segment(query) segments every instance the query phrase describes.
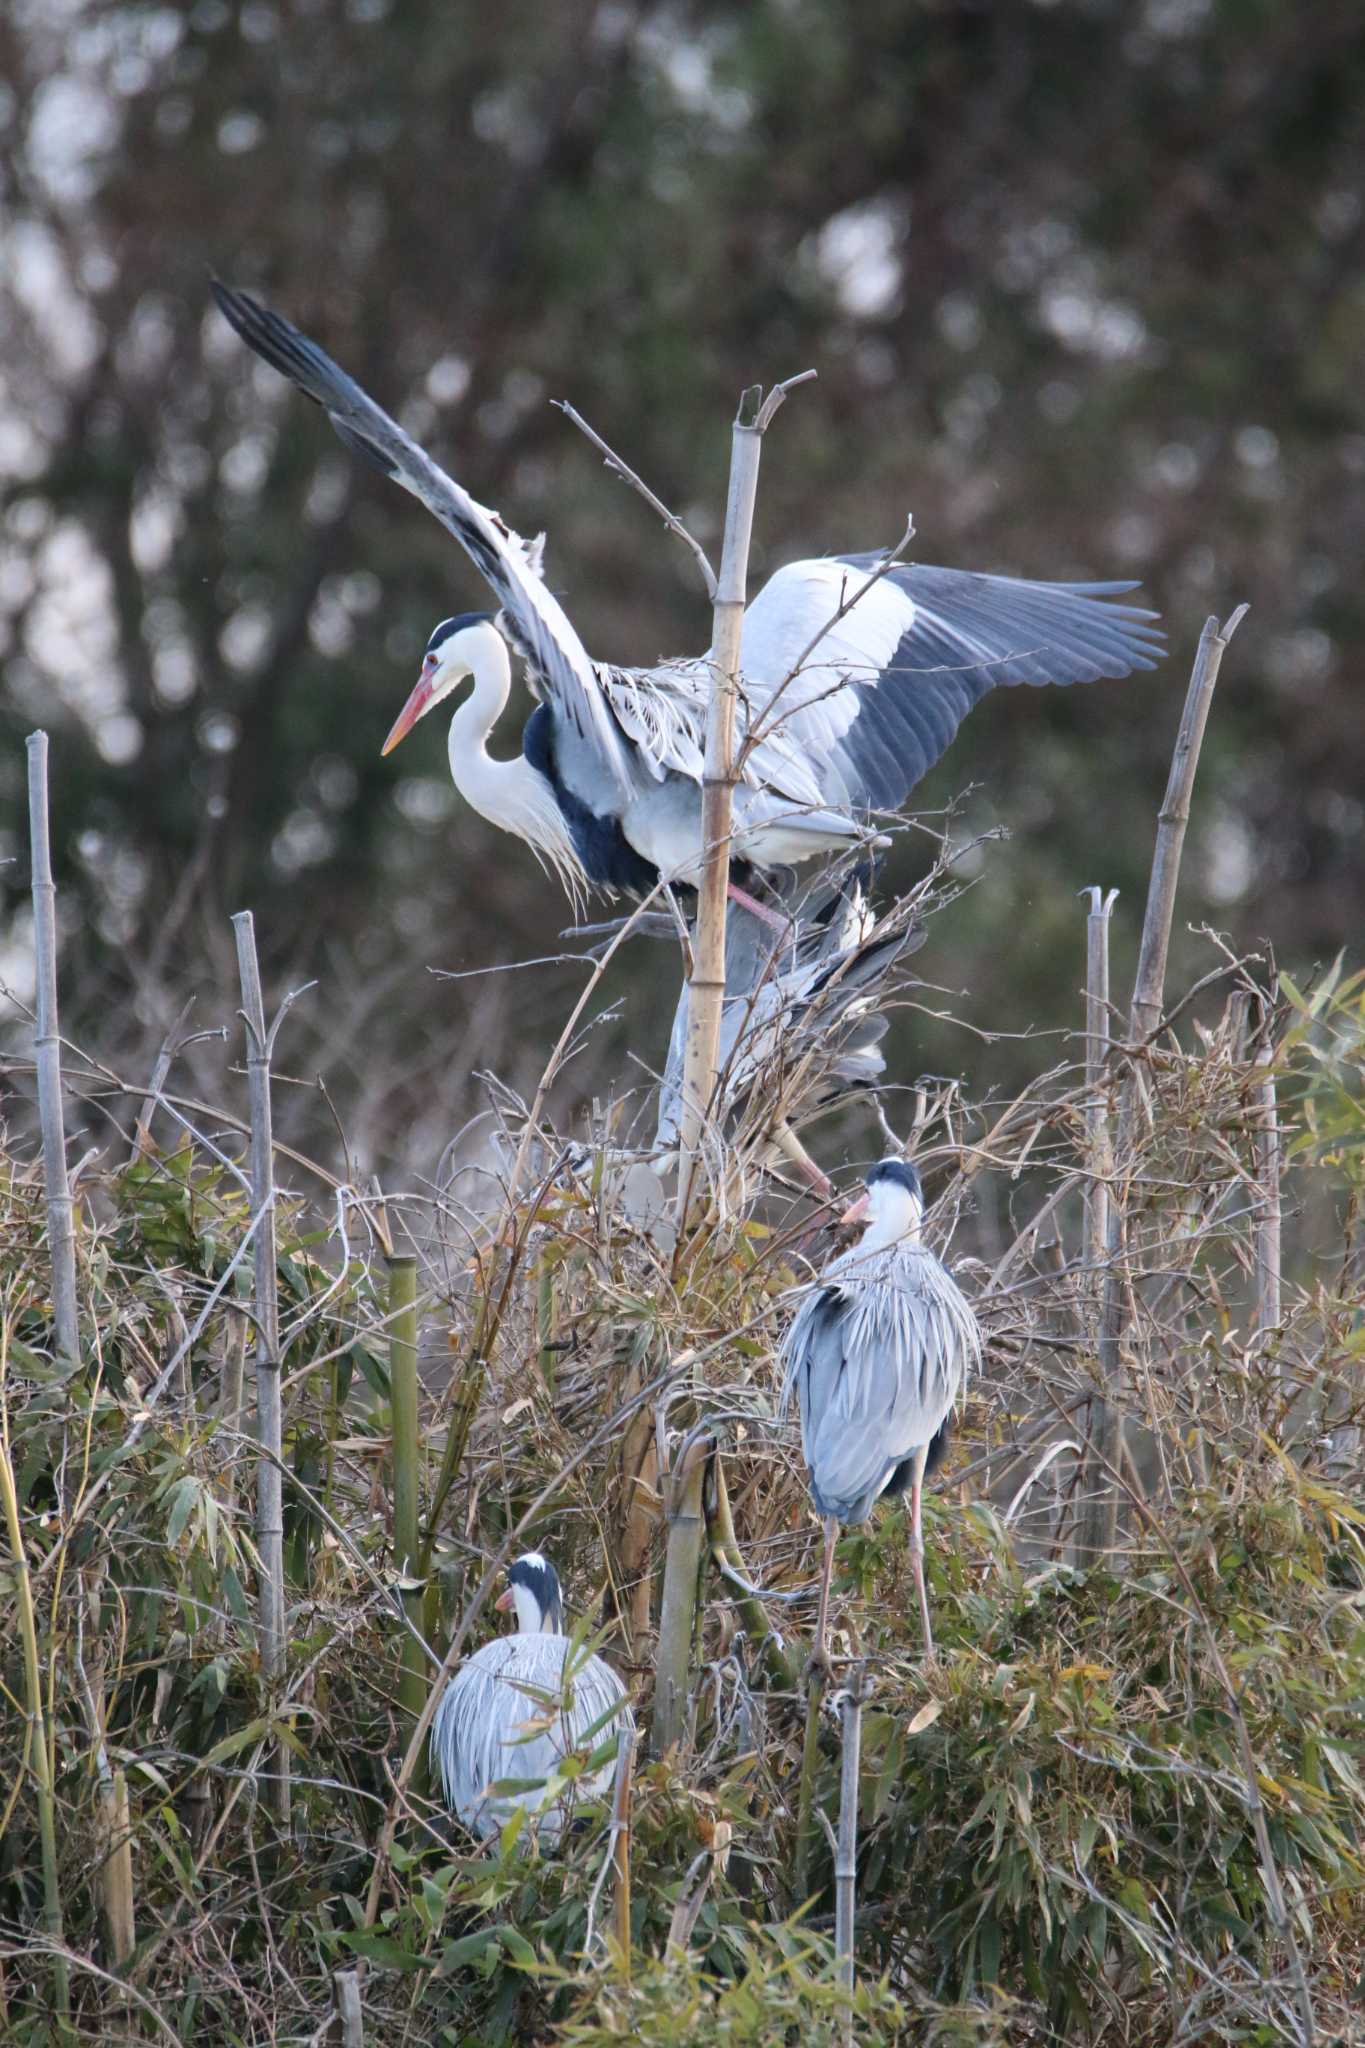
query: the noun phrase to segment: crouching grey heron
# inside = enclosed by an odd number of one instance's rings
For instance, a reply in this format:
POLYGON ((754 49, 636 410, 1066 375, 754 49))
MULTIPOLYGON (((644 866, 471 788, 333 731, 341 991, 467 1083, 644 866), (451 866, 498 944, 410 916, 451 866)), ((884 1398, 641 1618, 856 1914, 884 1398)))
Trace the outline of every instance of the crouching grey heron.
POLYGON ((866 1194, 846 1212, 846 1221, 867 1220, 860 1242, 833 1260, 807 1291, 782 1345, 785 1404, 794 1389, 799 1403, 802 1441, 814 1503, 824 1522, 824 1553, 815 1657, 825 1658, 830 1583, 839 1525, 865 1522, 878 1499, 911 1489, 911 1552, 926 1654, 932 1656, 933 1640, 923 1566, 921 1495, 930 1460, 941 1454, 949 1415, 972 1369, 980 1366, 982 1339, 975 1315, 950 1274, 920 1238, 924 1199, 917 1168, 899 1159, 884 1159, 866 1176, 866 1194))
MULTIPOLYGON (((214 279, 212 288, 223 314, 248 345, 322 407, 343 442, 417 497, 462 546, 499 599, 497 617, 469 612, 442 621, 430 637, 418 681, 387 737, 386 753, 467 678, 474 689, 452 716, 448 745, 451 776, 467 803, 497 826, 522 837, 576 898, 588 885, 640 896, 664 878, 691 887, 700 878, 704 732, 714 664, 711 654, 640 670, 593 662, 542 574, 540 542, 528 543, 454 481, 315 343, 279 315, 214 279), (495 761, 485 746, 511 692, 510 649, 520 656, 539 704, 523 730, 521 755, 495 761)), ((966 713, 994 686, 1074 684, 1151 668, 1165 649, 1152 612, 1113 601, 1136 587, 1130 582, 1051 584, 903 563, 887 569, 884 555, 855 553, 792 563, 777 571, 748 607, 743 626, 731 895, 753 905, 744 883, 776 866, 845 850, 866 838, 870 814, 897 806, 948 746, 966 713)))
MULTIPOLYGON (((485 1643, 456 1669, 445 1688, 431 1726, 430 1753, 448 1804, 468 1829, 486 1840, 496 1835, 518 1809, 526 1809, 541 1842, 553 1846, 562 1832, 567 1785, 557 1795, 550 1788, 563 1760, 577 1750, 592 1749, 634 1722, 625 1689, 611 1667, 564 1636, 561 1588, 554 1566, 540 1553, 527 1553, 512 1564, 496 1608, 517 1613, 517 1633, 485 1643), (520 1781, 523 1789, 496 1794, 492 1788, 504 1780, 520 1781)), ((611 1763, 575 1779, 575 1790, 590 1798, 604 1792, 612 1779, 611 1763)))

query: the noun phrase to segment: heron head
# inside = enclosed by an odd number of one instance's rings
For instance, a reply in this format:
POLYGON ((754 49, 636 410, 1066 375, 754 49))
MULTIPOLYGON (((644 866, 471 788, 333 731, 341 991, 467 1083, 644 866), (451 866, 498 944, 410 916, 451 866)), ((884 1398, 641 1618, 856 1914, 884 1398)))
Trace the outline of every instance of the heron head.
POLYGON ((561 1634, 563 1621, 562 1599, 559 1580, 555 1568, 542 1554, 533 1552, 518 1558, 508 1569, 506 1589, 494 1604, 501 1611, 515 1611, 519 1632, 561 1634))
POLYGON ((923 1213, 923 1192, 919 1174, 914 1165, 902 1159, 888 1158, 876 1164, 865 1177, 866 1194, 844 1212, 844 1223, 865 1221, 880 1242, 889 1243, 905 1237, 919 1237, 923 1213))
POLYGON ((411 731, 412 727, 475 670, 481 647, 486 649, 488 635, 497 633, 490 613, 464 613, 442 621, 432 633, 426 649, 419 678, 380 751, 386 756, 411 731))

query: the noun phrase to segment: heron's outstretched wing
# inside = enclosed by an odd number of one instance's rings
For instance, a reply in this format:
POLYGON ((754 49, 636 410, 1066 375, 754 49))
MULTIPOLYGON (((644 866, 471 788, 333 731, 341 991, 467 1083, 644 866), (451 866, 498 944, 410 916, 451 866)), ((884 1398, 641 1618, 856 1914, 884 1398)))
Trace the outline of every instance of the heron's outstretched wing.
POLYGON ((945 750, 969 710, 994 686, 1073 684, 1152 668, 1165 651, 1154 612, 1110 601, 1137 587, 1131 583, 1044 583, 917 565, 898 565, 871 582, 884 557, 862 554, 790 563, 773 576, 745 611, 742 663, 753 726, 765 732, 771 724, 819 765, 824 802, 854 808, 888 808, 899 804, 945 750))
POLYGON ((210 281, 216 301, 232 327, 253 350, 323 408, 342 442, 416 496, 459 542, 498 597, 506 632, 569 724, 586 741, 624 795, 633 785, 621 737, 591 662, 567 616, 542 578, 533 550, 496 513, 479 504, 449 476, 323 350, 280 315, 215 279, 210 281))

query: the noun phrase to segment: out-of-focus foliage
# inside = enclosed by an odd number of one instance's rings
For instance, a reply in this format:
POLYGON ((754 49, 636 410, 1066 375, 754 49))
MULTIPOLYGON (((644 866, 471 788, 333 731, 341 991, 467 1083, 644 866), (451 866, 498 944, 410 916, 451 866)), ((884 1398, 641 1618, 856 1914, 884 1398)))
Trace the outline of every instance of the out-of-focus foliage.
MULTIPOLYGON (((1172 625, 1173 658, 1159 675, 1057 696, 1020 692, 984 704, 921 796, 926 808, 975 783, 968 822, 1001 819, 1015 836, 924 971, 972 998, 977 1023, 1068 1024, 1078 970, 1073 891, 1092 880, 1121 886, 1120 945, 1133 918, 1187 658, 1205 612, 1252 601, 1210 733, 1189 865, 1187 912, 1276 940, 1292 968, 1337 948, 1361 896, 1365 745, 1354 685, 1365 542, 1365 422, 1361 392, 1365 27, 1357 9, 1219 0, 1063 0, 1057 5, 582 0, 511 10, 425 0, 15 1, 0 23, 2 646, 0 789, 10 850, 20 841, 20 735, 38 720, 51 727, 72 1020, 114 1058, 143 1056, 193 980, 221 981, 226 913, 249 901, 280 977, 328 963, 335 997, 306 1071, 325 1067, 363 1159, 432 1158, 473 1104, 465 1076, 509 1036, 496 984, 433 984, 422 971, 553 952, 564 911, 521 848, 455 807, 436 718, 388 764, 376 753, 436 618, 484 599, 476 577, 421 509, 347 460, 317 416, 241 350, 208 306, 206 268, 264 290, 372 385, 479 495, 550 539, 550 574, 594 653, 636 660, 702 648, 709 624, 689 561, 546 403, 566 394, 714 542, 735 393, 814 363, 821 380, 786 407, 766 458, 755 574, 799 552, 892 540, 913 507, 923 559, 1044 575, 1140 575, 1172 625), (395 1055, 376 1079, 376 1031, 395 1055)), ((660 1057, 671 976, 641 947, 621 966, 632 1007, 575 1072, 581 1090, 626 1073, 623 1042, 660 1057)), ((981 1065, 961 1035, 917 1019, 896 1052, 909 1073, 981 1065)), ((22 901, 10 900, 7 971, 21 983, 22 901)), ((997 1046, 992 1065, 1021 1075, 1025 1056, 997 1046)))

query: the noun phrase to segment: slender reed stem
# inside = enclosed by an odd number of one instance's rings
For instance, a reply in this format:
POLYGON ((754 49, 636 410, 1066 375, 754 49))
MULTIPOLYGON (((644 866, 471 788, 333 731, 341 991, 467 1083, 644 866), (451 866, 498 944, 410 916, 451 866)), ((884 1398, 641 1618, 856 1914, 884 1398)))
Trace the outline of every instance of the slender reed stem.
POLYGON ((80 1355, 73 1207, 66 1166, 56 968, 57 956, 56 892, 51 869, 47 767, 48 735, 38 730, 27 738, 32 888, 36 965, 36 1032, 34 1041, 51 1264, 56 1351, 73 1363, 80 1355))
POLYGON ((18 1493, 13 1467, 9 1427, 8 1370, 10 1331, 7 1320, 0 1329, 0 1488, 16 1584, 28 1719, 25 1753, 31 1767, 38 1809, 45 1931, 51 1942, 54 2002, 63 2039, 70 2033, 70 1978, 64 1943, 61 1885, 56 1846, 56 1809, 50 1744, 31 1580, 22 1531, 18 1493))
MULTIPOLYGON (((279 1338, 278 1282, 270 1067, 273 1033, 267 1032, 252 912, 242 911, 233 916, 247 1046, 247 1062, 251 1120, 250 1165, 253 1207, 260 1220, 254 1247, 254 1314, 256 1333, 257 1434, 262 1453, 257 1462, 256 1542, 261 1565, 259 1644, 263 1679, 273 1698, 282 1688, 286 1660, 282 1464, 282 1407, 279 1338)), ((288 1830, 291 1810, 290 1754, 283 1742, 275 1747, 269 1798, 281 1831, 288 1830)))
MULTIPOLYGON (((840 1805, 835 1867, 836 1951, 839 1978, 851 1995, 854 1988, 858 1809, 862 1707, 865 1668, 860 1660, 852 1666, 841 1700, 842 1740, 840 1805)), ((846 2022, 846 2041, 851 2045, 853 2038, 851 2012, 846 2022)))
MULTIPOLYGON (((404 1606, 415 1628, 422 1627, 423 1603, 420 1577, 419 1510, 421 1467, 417 1366, 417 1262, 414 1254, 395 1254, 389 1260, 388 1319, 390 1334, 390 1367, 393 1462, 394 1553, 404 1581, 402 1592, 404 1606)), ((420 1714, 426 1693, 426 1661, 415 1635, 404 1632, 399 1694, 404 1709, 415 1718, 420 1714)))
POLYGON ((828 1681, 828 1670, 824 1661, 813 1661, 808 1674, 807 1707, 799 1781, 793 1877, 793 1900, 799 1905, 809 1897, 811 1855, 816 1836, 815 1788, 819 1761, 821 1709, 828 1681))

